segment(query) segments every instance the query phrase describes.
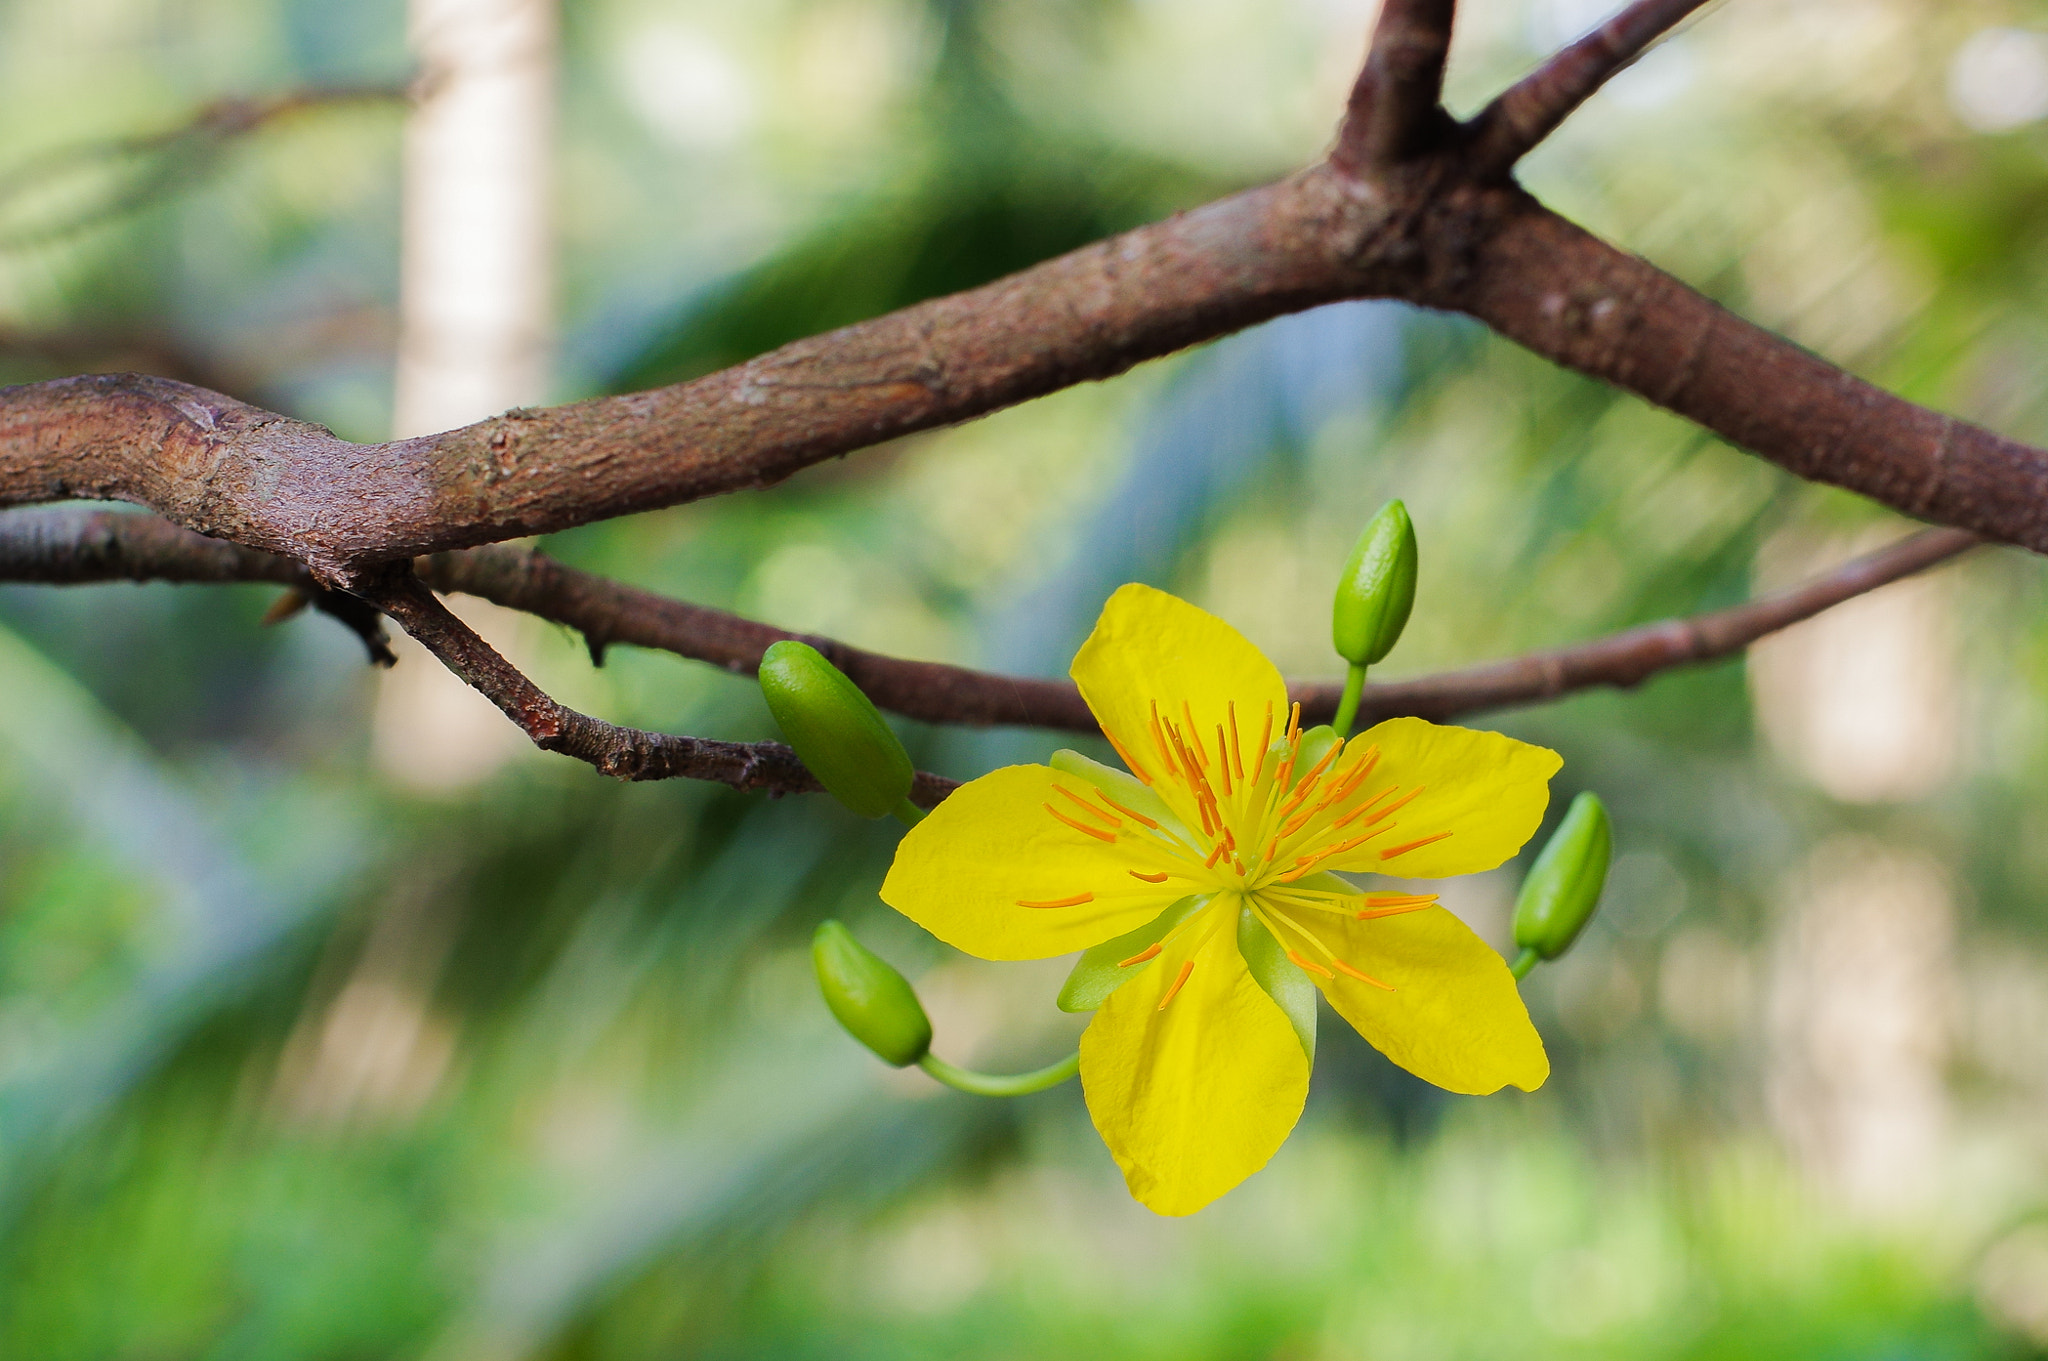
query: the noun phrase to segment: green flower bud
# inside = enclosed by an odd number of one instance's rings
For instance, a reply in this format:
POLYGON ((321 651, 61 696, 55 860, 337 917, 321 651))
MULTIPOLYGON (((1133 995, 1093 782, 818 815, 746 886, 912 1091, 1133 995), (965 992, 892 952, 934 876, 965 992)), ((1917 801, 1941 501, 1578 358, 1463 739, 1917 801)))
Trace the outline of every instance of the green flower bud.
POLYGON ((1608 813, 1598 796, 1587 790, 1578 795, 1521 886, 1513 921, 1515 944, 1541 960, 1554 960, 1566 952, 1595 913, 1612 857, 1612 836, 1608 813))
POLYGON ((850 680, 815 649, 792 639, 768 647, 757 671, 764 699, 792 748, 833 796, 861 817, 878 818, 896 811, 911 789, 914 770, 907 753, 872 702, 850 680))
POLYGON ((811 951, 822 994, 834 1016, 851 1035, 891 1065, 905 1067, 925 1058, 932 1040, 932 1027, 913 989, 898 971, 859 943, 841 922, 827 919, 815 929, 811 951))
POLYGON ((1409 620, 1416 585, 1418 552, 1413 525, 1402 501, 1388 502, 1365 528, 1345 566, 1335 596, 1332 637, 1336 652, 1354 666, 1375 665, 1391 651, 1409 620))

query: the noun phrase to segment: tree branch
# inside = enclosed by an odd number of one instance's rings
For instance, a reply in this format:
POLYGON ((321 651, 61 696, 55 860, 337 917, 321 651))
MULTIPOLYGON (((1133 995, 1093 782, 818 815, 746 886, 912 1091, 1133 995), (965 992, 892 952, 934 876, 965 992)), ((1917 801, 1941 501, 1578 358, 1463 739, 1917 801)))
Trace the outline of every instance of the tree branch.
POLYGON ((1360 175, 1407 160, 1455 130, 1455 124, 1440 106, 1441 96, 1455 13, 1455 0, 1384 0, 1366 62, 1353 88, 1331 161, 1349 174, 1360 175))
MULTIPOLYGON (((942 664, 893 658, 620 585, 520 548, 495 546, 421 560, 418 576, 436 590, 469 594, 579 630, 597 654, 609 643, 629 642, 751 675, 769 644, 794 637, 818 647, 881 707, 923 722, 972 726, 1017 726, 1094 733, 1097 725, 1070 681, 1005 676, 942 664)), ((1444 721, 1480 712, 1546 702, 1589 687, 1631 687, 1665 670, 1733 656, 1755 640, 1849 599, 1952 558, 1979 541, 1957 530, 1922 531, 1783 592, 1721 611, 1641 626, 1583 644, 1417 679, 1368 685, 1359 713, 1366 723, 1404 715, 1444 721)), ((300 565, 196 535, 150 517, 106 512, 61 510, 0 515, 0 580, 72 583, 113 580, 266 581, 304 589, 311 581, 300 565)), ((1304 681, 1290 687, 1311 724, 1333 715, 1341 685, 1304 681)))
POLYGON ((1469 153, 1471 169, 1484 178, 1503 174, 1553 132, 1580 105, 1654 43, 1710 0, 1636 0, 1596 29, 1553 56, 1547 63, 1499 96, 1473 122, 1473 142, 1469 153))
MULTIPOLYGON (((584 761, 605 774, 629 781, 687 778, 718 782, 739 790, 764 790, 776 793, 819 792, 821 787, 788 746, 777 743, 730 743, 619 727, 585 715, 553 700, 442 604, 406 564, 363 575, 354 588, 365 599, 387 613, 458 676, 489 699, 539 747, 584 761)), ((922 772, 916 775, 911 797, 921 806, 931 807, 959 783, 922 772)))
MULTIPOLYGON (((1838 604, 1954 558, 1983 541, 1961 530, 1923 530, 1829 571, 1793 589, 1711 613, 1648 624, 1575 646, 1417 680, 1368 687, 1360 708, 1361 722, 1406 714, 1441 721, 1475 712, 1541 703, 1592 687, 1631 688, 1666 670, 1735 656, 1760 638, 1811 618, 1838 604)), ((1340 686, 1297 687, 1296 696, 1304 701, 1304 720, 1333 712, 1340 686)))
MULTIPOLYGON (((1385 296, 1471 314, 1540 354, 1640 394, 1799 474, 1980 535, 2048 551, 2048 453, 1900 400, 1735 317, 1668 276, 1551 215, 1512 184, 1475 175, 1456 138, 1417 162, 1360 175, 1334 162, 1074 252, 988 286, 799 342, 690 384, 541 411, 518 411, 456 431, 383 445, 361 445, 187 384, 127 376, 81 378, 0 390, 0 504, 84 497, 138 501, 189 528, 300 560, 330 586, 386 561, 574 525, 774 481, 814 462, 904 434, 970 418, 1287 311, 1348 297, 1385 296)), ((1417 1, 1392 7, 1428 29, 1448 9, 1417 1)))

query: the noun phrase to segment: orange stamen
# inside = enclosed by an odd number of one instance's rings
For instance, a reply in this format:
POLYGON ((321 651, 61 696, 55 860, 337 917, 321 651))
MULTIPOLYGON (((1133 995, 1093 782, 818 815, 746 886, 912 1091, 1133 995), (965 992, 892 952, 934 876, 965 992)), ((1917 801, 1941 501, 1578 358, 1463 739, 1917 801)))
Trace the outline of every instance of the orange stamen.
POLYGON ((1292 777, 1295 760, 1295 750, 1290 748, 1288 754, 1276 769, 1274 780, 1274 789, 1283 793, 1291 787, 1292 777))
POLYGON ((1374 747, 1349 771, 1334 781, 1317 806, 1319 811, 1347 797, 1358 787, 1377 764, 1379 751, 1374 747))
POLYGON ((1175 981, 1168 990, 1157 1009, 1163 1012, 1187 982, 1194 968, 1194 961, 1191 959, 1184 962, 1175 981))
POLYGON ((1051 816, 1073 829, 1107 843, 1113 843, 1118 839, 1116 833, 1102 830, 1082 823, 1063 814, 1049 803, 1042 805, 1051 816))
POLYGON ((1307 773, 1294 793, 1279 809, 1279 815, 1284 816, 1305 801, 1313 791, 1322 775, 1341 750, 1343 745, 1339 743, 1332 746, 1307 773))
POLYGON ((1224 794, 1228 798, 1233 792, 1231 769, 1226 733, 1223 724, 1218 724, 1216 730, 1218 742, 1218 768, 1221 774, 1224 794))
POLYGON ((1162 883, 1171 877, 1170 872, 1160 872, 1152 874, 1132 870, 1127 872, 1134 878, 1144 882, 1155 884, 1162 883))
POLYGON ((1141 764, 1136 761, 1126 749, 1122 747, 1116 738, 1105 731, 1104 735, 1120 759, 1124 761, 1127 767, 1140 781, 1149 786, 1154 783, 1153 779, 1141 764))
POLYGON ((1385 861, 1448 837, 1454 833, 1446 831, 1395 847, 1380 852, 1380 860, 1385 861))
POLYGON ((1343 854, 1388 831, 1399 824, 1390 825, 1298 858, 1294 868, 1276 878, 1278 883, 1291 883, 1311 872, 1316 865, 1337 855, 1343 854))
POLYGON ((1153 830, 1160 830, 1160 823, 1123 805, 1112 798, 1106 792, 1096 790, 1097 797, 1114 810, 1153 830))
POLYGON ((1204 863, 1204 869, 1213 868, 1216 864, 1226 853, 1228 849, 1226 843, 1219 841, 1214 847, 1204 863))
POLYGON ((1334 977, 1330 969, 1309 960, 1294 950, 1288 950, 1285 955, 1289 960, 1304 970, 1318 974, 1326 978, 1334 977))
POLYGON ((1340 959, 1332 959, 1334 967, 1349 976, 1386 991, 1396 991, 1392 986, 1364 973, 1340 959))
POLYGON ((1093 901, 1095 896, 1092 892, 1085 892, 1066 898, 1057 900, 1035 901, 1017 900, 1016 906, 1033 909, 1054 909, 1082 905, 1093 901))
POLYGON ((1118 963, 1117 967, 1126 968, 1149 960, 1160 954, 1163 948, 1163 942, 1156 942, 1138 954, 1118 963))
POLYGON ((1227 702, 1227 712, 1229 727, 1233 770, 1238 781, 1242 782, 1244 778, 1241 753, 1241 744, 1235 712, 1234 700, 1227 702))
POLYGON ((1357 819, 1394 791, 1399 786, 1391 785, 1344 815, 1333 824, 1333 828, 1342 828, 1357 819))
POLYGON ((1361 910, 1355 914, 1357 920, 1371 920, 1417 912, 1435 905, 1433 901, 1420 901, 1399 906, 1375 909, 1361 910))
POLYGON ((1150 705, 1150 730, 1169 775, 1174 775, 1176 771, 1172 754, 1162 734, 1162 727, 1156 699, 1150 705))
POLYGON ((1417 788, 1364 821, 1361 826, 1371 826, 1388 817, 1412 801, 1425 791, 1426 786, 1418 786, 1417 788))
POLYGON ((1063 786, 1055 784, 1053 788, 1095 818, 1105 820, 1111 827, 1121 827, 1121 822, 1112 815, 1088 802, 1079 795, 1063 786))
POLYGON ((1294 816, 1290 821, 1283 825, 1278 834, 1281 838, 1291 836, 1315 816, 1321 809, 1305 809, 1294 816))
POLYGON ((1300 733, 1299 720, 1302 707, 1298 701, 1292 704, 1285 737, 1291 746, 1297 744, 1300 733))
POLYGON ((1204 771, 1208 770, 1208 762, 1205 750, 1197 735, 1198 727, 1193 718, 1189 701, 1183 700, 1183 710, 1189 742, 1204 771))
POLYGON ((1371 895, 1366 897, 1365 902, 1369 908, 1424 906, 1437 902, 1440 895, 1428 894, 1426 895, 1371 895))

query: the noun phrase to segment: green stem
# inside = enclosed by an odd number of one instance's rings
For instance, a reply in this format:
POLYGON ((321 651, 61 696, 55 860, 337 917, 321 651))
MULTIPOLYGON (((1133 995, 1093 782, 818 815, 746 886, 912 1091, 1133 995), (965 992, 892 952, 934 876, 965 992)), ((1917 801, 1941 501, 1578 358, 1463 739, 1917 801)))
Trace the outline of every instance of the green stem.
POLYGON ((919 808, 905 795, 890 812, 906 826, 914 827, 927 815, 925 810, 919 808))
POLYGON ((993 1097, 1009 1097, 1027 1095, 1053 1087, 1075 1076, 1079 1069, 1080 1055, 1076 1052, 1056 1063, 1031 1072, 1010 1076, 989 1075, 959 1068, 945 1062, 928 1053, 918 1061, 918 1066, 941 1083, 971 1094, 993 1097))
POLYGON ((1511 974, 1518 980, 1525 978, 1540 959, 1534 947, 1525 947, 1510 966, 1511 974))
POLYGON ((1362 664, 1353 663, 1348 668, 1345 686, 1332 726, 1339 739, 1348 737, 1353 725, 1366 681, 1367 667, 1362 664))

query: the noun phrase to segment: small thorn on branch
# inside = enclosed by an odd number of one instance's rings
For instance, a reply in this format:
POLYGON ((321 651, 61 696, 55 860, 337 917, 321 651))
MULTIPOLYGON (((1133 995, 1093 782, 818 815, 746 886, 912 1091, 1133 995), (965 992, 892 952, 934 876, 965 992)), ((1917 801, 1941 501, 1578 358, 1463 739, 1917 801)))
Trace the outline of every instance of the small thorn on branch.
POLYGON ((1497 97, 1473 122, 1474 135, 1469 164, 1482 178, 1505 174, 1524 156, 1551 135, 1564 120, 1600 88, 1709 0, 1636 0, 1592 32, 1554 55, 1540 68, 1497 97))

